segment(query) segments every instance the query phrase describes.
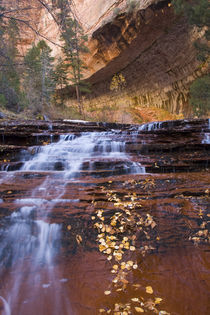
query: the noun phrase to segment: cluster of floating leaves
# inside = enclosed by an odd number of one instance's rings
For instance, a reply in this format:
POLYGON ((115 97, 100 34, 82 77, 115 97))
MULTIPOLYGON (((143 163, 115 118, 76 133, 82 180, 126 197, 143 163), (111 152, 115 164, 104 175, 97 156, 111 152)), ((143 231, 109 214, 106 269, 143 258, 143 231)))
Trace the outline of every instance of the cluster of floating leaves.
MULTIPOLYGON (((110 216, 102 210, 97 210, 92 217, 94 224, 94 228, 97 229, 98 233, 97 239, 99 251, 106 255, 108 261, 112 264, 111 272, 113 275, 112 283, 108 289, 103 293, 108 296, 115 292, 125 292, 127 287, 129 285, 128 275, 133 271, 139 268, 137 261, 126 257, 134 257, 135 251, 137 250, 144 256, 146 252, 153 250, 154 249, 151 245, 137 246, 137 232, 141 231, 145 236, 148 241, 151 237, 149 232, 155 228, 156 224, 153 218, 150 214, 141 215, 135 210, 141 206, 135 193, 131 193, 125 196, 126 201, 122 201, 115 192, 101 187, 110 202, 113 202, 116 212, 110 216)), ((132 314, 133 312, 140 313, 147 311, 161 315, 170 314, 165 311, 158 311, 157 306, 162 302, 162 298, 158 297, 146 300, 142 297, 137 297, 133 296, 128 303, 115 303, 113 309, 107 308, 101 308, 98 312, 117 315, 123 315, 132 314)), ((144 291, 151 296, 153 294, 153 290, 151 286, 147 286, 144 291)), ((139 284, 132 284, 133 289, 138 290, 138 288, 143 287, 139 284)))
POLYGON ((205 215, 205 218, 204 215, 204 210, 200 209, 198 215, 202 222, 201 223, 199 227, 199 230, 191 236, 190 235, 189 240, 193 241, 194 244, 197 245, 202 242, 209 243, 210 243, 210 234, 208 228, 208 226, 210 222, 209 217, 210 219, 210 214, 205 215))
POLYGON ((134 179, 130 179, 124 182, 123 185, 124 186, 129 186, 130 188, 134 188, 138 185, 142 185, 140 186, 149 193, 151 189, 155 187, 155 182, 153 178, 149 178, 149 177, 145 179, 143 180, 145 181, 139 181, 134 179))

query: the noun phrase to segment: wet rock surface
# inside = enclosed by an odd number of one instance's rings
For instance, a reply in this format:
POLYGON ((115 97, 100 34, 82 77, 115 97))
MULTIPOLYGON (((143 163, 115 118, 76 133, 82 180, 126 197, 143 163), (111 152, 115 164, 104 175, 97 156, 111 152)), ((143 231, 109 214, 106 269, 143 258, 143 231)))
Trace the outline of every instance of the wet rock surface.
MULTIPOLYGON (((151 123, 140 126, 66 121, 52 122, 32 122, 0 121, 1 156, 0 191, 0 294, 9 304, 13 314, 80 314, 135 314, 143 311, 148 314, 209 314, 209 208, 209 120, 196 120, 188 121, 181 120, 158 123, 151 123), (42 256, 41 243, 48 256, 42 256), (50 235, 46 240, 42 234, 50 235), (39 257, 40 262, 35 263, 39 257)), ((1 310, 8 306, 1 300, 1 310)))

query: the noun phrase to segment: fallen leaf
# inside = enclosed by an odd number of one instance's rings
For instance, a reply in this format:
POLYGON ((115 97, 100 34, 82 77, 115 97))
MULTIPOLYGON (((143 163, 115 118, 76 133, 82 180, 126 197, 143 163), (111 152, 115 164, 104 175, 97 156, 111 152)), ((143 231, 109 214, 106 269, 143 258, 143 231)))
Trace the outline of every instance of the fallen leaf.
POLYGON ((151 294, 153 293, 153 290, 151 286, 147 286, 146 289, 146 293, 151 294))
POLYGON ((118 268, 118 265, 114 265, 111 267, 115 270, 119 269, 118 268))
POLYGON ((106 248, 104 245, 100 244, 99 247, 99 251, 101 252, 105 250, 106 248))
POLYGON ((108 255, 111 254, 112 251, 111 248, 108 248, 106 251, 106 252, 108 255))
POLYGON ((131 300, 134 302, 139 302, 139 298, 132 298, 131 300))
POLYGON ((160 304, 162 300, 162 298, 155 298, 155 304, 160 304))
POLYGON ((135 307, 136 312, 143 313, 145 311, 140 307, 135 307))
POLYGON ((76 240, 79 245, 82 241, 82 239, 81 235, 76 235, 76 240))

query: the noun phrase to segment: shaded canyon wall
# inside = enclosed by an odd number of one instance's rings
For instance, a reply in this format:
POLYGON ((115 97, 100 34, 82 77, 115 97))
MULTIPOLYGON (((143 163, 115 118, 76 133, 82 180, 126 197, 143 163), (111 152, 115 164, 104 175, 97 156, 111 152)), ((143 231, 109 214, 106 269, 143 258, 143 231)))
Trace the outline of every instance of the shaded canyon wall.
MULTIPOLYGON (((207 65, 201 64, 197 61, 193 40, 202 35, 195 29, 190 29, 186 21, 182 18, 175 16, 170 1, 146 0, 139 0, 137 10, 129 10, 128 1, 124 0, 99 0, 95 1, 85 0, 73 0, 72 5, 75 14, 89 38, 88 45, 90 52, 82 57, 88 69, 84 73, 85 78, 92 84, 92 93, 83 97, 84 106, 87 116, 91 119, 97 119, 126 122, 130 123, 153 119, 170 119, 169 115, 164 117, 165 111, 174 114, 170 117, 175 119, 177 115, 191 116, 191 109, 188 103, 189 87, 195 78, 208 71, 207 65), (110 92, 110 84, 113 74, 122 73, 126 81, 126 86, 122 91, 110 92), (148 108, 152 109, 152 115, 148 114, 148 117, 143 117, 148 108)), ((23 55, 33 42, 37 42, 41 38, 49 38, 48 43, 52 49, 53 55, 57 57, 62 56, 59 38, 59 30, 52 17, 45 9, 41 8, 37 0, 32 0, 30 4, 32 8, 30 12, 30 22, 37 33, 23 25, 21 36, 20 50, 23 55)), ((64 92, 67 97, 66 104, 70 106, 75 106, 74 93, 71 88, 67 88, 64 92)), ((26 0, 15 1, 25 6, 26 0)), ((25 19, 28 12, 20 12, 25 19)))

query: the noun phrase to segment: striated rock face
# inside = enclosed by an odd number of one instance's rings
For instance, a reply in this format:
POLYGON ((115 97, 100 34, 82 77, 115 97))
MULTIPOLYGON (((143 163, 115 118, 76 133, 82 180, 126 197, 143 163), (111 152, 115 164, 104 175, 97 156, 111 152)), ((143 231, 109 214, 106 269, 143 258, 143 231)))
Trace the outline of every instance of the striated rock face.
POLYGON ((128 125, 93 123, 78 121, 0 121, 0 227, 0 308, 2 314, 11 309, 11 314, 31 315, 44 314, 83 315, 106 314, 99 309, 112 310, 109 314, 115 314, 116 305, 129 306, 130 314, 136 314, 137 305, 147 314, 209 314, 209 244, 210 240, 209 225, 209 143, 210 129, 209 120, 182 120, 151 123, 142 125, 128 125))
MULTIPOLYGON (((85 60, 88 67, 86 75, 93 86, 93 94, 85 100, 85 109, 100 113, 102 108, 108 108, 109 114, 105 119, 126 122, 132 122, 141 119, 141 109, 147 107, 152 107, 162 108, 176 115, 183 114, 187 116, 191 115, 191 110, 188 104, 189 87, 193 80, 207 70, 205 65, 200 65, 196 58, 196 52, 192 41, 202 35, 195 29, 191 31, 186 21, 182 18, 175 16, 169 1, 152 1, 142 2, 137 11, 132 13, 124 12, 123 1, 117 4, 122 7, 122 10, 117 17, 103 15, 103 20, 102 24, 98 21, 98 29, 95 24, 87 30, 94 30, 89 45, 91 56, 85 56, 85 60), (117 73, 122 73, 126 81, 126 88, 114 93, 110 91, 110 83, 113 75, 117 73)), ((103 115, 99 117, 103 120, 103 115)), ((157 119, 161 119, 160 115, 157 119)))
MULTIPOLYGON (((93 1, 87 0, 73 0, 72 5, 74 13, 89 37, 88 45, 90 52, 82 57, 88 68, 84 75, 93 86, 91 96, 86 96, 84 103, 86 112, 101 112, 103 107, 108 106, 111 117, 104 118, 113 121, 119 121, 132 122, 141 120, 141 109, 147 107, 152 107, 162 108, 174 114, 189 116, 191 113, 188 103, 189 84, 197 77, 207 70, 205 65, 200 65, 196 58, 196 54, 193 44, 193 40, 201 36, 196 29, 190 30, 185 20, 174 15, 170 1, 164 0, 139 0, 137 10, 129 10, 128 1, 122 0, 93 1), (126 81, 126 89, 117 93, 110 92, 110 82, 115 73, 122 73, 126 81)), ((37 0, 32 0, 30 14, 32 13, 30 22, 37 31, 47 38, 55 56, 61 55, 61 50, 59 44, 59 30, 51 16, 45 9, 41 8, 37 0)), ((20 45, 23 52, 30 46, 32 42, 41 39, 32 31, 23 26, 22 35, 22 41, 20 45)), ((25 1, 21 0, 17 3, 25 6, 25 1)), ((71 98, 71 89, 67 93, 71 98)), ((71 107, 72 101, 67 102, 71 107)), ((99 119, 104 117, 95 117, 99 119)))

